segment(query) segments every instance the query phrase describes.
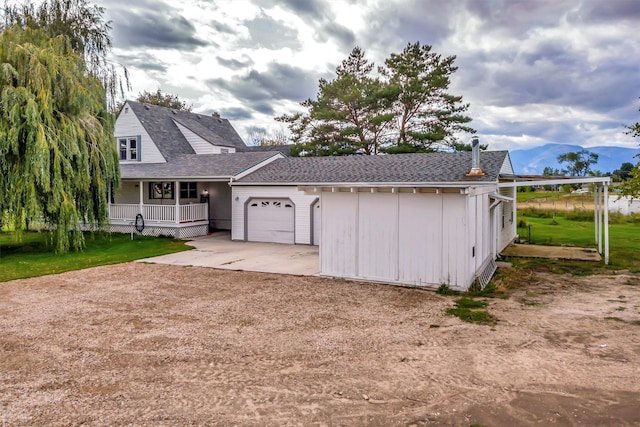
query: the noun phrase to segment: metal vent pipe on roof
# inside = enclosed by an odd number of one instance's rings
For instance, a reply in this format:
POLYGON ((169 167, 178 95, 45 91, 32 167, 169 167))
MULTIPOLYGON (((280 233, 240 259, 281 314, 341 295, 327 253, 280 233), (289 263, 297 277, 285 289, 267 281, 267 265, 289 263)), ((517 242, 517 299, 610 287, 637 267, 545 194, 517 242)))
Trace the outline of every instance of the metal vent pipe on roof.
POLYGON ((472 167, 470 171, 466 176, 483 176, 484 174, 480 167, 480 151, 479 140, 477 136, 472 137, 472 167))

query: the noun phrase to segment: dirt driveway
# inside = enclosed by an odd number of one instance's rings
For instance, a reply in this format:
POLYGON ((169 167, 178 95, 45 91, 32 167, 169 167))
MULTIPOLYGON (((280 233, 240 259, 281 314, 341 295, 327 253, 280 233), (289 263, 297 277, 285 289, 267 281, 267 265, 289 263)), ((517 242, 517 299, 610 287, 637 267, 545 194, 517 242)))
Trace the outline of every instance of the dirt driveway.
POLYGON ((501 320, 494 327, 467 324, 444 313, 454 300, 426 291, 319 278, 217 270, 206 268, 130 263, 0 284, 0 425, 118 425, 153 426, 212 425, 501 425, 638 425, 640 418, 640 277, 627 275, 586 277, 543 275, 506 299, 490 299, 489 311, 501 320))

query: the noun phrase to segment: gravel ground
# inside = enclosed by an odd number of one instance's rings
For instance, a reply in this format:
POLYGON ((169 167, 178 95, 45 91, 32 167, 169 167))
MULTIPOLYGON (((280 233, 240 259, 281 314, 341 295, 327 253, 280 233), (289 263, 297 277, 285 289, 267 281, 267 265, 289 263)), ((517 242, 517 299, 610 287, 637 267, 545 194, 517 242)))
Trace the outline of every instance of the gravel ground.
POLYGON ((630 275, 578 277, 541 274, 505 299, 491 299, 488 310, 500 320, 496 326, 466 324, 444 312, 455 300, 427 291, 320 278, 133 263, 128 263, 0 284, 0 426, 40 425, 122 425, 147 426, 218 425, 494 425, 639 425, 640 415, 640 277, 630 275))

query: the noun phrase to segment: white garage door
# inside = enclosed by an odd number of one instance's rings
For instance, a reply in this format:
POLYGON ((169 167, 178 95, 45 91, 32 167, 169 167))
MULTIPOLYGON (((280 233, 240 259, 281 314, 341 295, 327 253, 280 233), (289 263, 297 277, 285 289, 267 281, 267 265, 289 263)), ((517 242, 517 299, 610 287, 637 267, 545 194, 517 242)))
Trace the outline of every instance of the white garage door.
POLYGON ((294 221, 295 211, 293 203, 288 199, 252 199, 249 203, 247 209, 247 241, 286 243, 292 244, 295 242, 294 237, 294 221))

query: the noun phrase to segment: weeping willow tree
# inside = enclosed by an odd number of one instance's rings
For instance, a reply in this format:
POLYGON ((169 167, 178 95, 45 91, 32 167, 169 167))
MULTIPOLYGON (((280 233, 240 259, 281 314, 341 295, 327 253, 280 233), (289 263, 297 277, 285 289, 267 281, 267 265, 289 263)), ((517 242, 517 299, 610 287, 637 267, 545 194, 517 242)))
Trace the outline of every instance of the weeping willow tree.
MULTIPOLYGON (((52 248, 58 253, 83 249, 84 239, 80 227, 84 221, 94 227, 99 226, 107 220, 107 185, 119 182, 118 156, 113 141, 114 118, 108 111, 107 98, 108 86, 100 74, 92 70, 91 53, 87 53, 88 45, 79 42, 83 37, 75 38, 49 27, 46 21, 18 21, 5 14, 5 22, 0 37, 0 209, 18 231, 24 228, 29 220, 42 220, 51 228, 52 248)), ((51 3, 85 3, 81 1, 63 0, 51 3)))

